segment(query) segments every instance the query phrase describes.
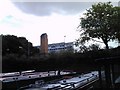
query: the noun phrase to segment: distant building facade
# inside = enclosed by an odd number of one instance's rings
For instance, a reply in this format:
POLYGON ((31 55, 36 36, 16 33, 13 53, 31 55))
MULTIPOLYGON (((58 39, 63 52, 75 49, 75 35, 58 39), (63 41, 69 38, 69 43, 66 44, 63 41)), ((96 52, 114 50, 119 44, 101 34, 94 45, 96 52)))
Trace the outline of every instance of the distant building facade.
POLYGON ((73 45, 74 47, 73 42, 67 42, 69 43, 60 42, 62 43, 58 43, 50 44, 48 46, 48 52, 51 53, 58 53, 62 51, 73 51, 74 48, 73 45))
MULTIPOLYGON (((63 51, 67 51, 74 52, 74 43, 72 42, 67 42, 69 43, 60 42, 62 43, 58 43, 48 44, 48 53, 58 53, 63 51)), ((40 53, 42 50, 41 51, 42 47, 40 46, 35 46, 40 49, 40 53)))
POLYGON ((43 54, 47 54, 48 52, 48 37, 46 33, 45 33, 41 35, 41 40, 40 53, 43 54))

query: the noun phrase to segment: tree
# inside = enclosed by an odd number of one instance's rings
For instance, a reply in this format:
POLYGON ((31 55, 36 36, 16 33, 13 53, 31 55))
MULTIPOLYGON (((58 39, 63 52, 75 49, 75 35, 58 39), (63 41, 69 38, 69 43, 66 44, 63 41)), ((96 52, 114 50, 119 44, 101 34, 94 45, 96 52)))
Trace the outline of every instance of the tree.
POLYGON ((85 53, 89 51, 96 51, 100 50, 100 46, 97 44, 92 44, 88 46, 83 45, 79 46, 80 50, 78 51, 81 53, 85 53))
POLYGON ((114 28, 112 28, 114 31, 115 39, 117 39, 120 44, 120 5, 119 7, 115 7, 113 8, 114 10, 113 14, 114 14, 112 18, 111 19, 111 26, 114 28))
POLYGON ((86 13, 84 13, 84 16, 86 17, 81 18, 81 21, 79 27, 78 25, 78 29, 80 26, 82 30, 80 30, 81 34, 79 35, 81 36, 77 41, 82 44, 86 42, 87 41, 91 40, 95 40, 95 38, 102 40, 102 41, 105 45, 107 50, 108 48, 109 50, 108 42, 111 40, 115 40, 116 37, 117 39, 118 32, 118 24, 117 24, 113 26, 112 24, 117 22, 114 20, 116 20, 117 17, 117 21, 118 23, 119 21, 117 15, 118 17, 118 13, 116 16, 115 12, 119 13, 118 12, 118 9, 115 9, 115 7, 113 7, 113 5, 109 2, 106 3, 100 3, 92 5, 92 8, 88 9, 86 13), (116 36, 115 33, 115 32, 117 32, 116 36), (117 29, 115 29, 116 27, 117 29))
POLYGON ((21 47, 21 45, 19 41, 18 40, 17 36, 9 35, 4 35, 6 36, 2 35, 2 53, 3 55, 7 54, 14 53, 18 54, 20 51, 19 47, 21 47))
POLYGON ((26 56, 29 55, 33 54, 35 52, 31 52, 33 51, 33 47, 31 42, 27 42, 29 41, 24 37, 19 37, 12 35, 2 35, 2 55, 11 54, 26 55, 26 56))
POLYGON ((90 51, 96 51, 100 50, 100 46, 97 44, 93 44, 88 47, 90 51))

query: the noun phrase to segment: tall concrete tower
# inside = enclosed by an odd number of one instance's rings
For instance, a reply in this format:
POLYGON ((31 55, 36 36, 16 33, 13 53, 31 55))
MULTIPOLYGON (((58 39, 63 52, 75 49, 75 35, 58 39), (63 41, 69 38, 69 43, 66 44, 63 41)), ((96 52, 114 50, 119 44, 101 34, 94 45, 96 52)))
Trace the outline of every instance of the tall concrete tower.
POLYGON ((41 36, 41 45, 40 49, 41 47, 40 51, 41 49, 41 54, 45 55, 48 54, 48 40, 46 32, 45 34, 44 32, 41 36))

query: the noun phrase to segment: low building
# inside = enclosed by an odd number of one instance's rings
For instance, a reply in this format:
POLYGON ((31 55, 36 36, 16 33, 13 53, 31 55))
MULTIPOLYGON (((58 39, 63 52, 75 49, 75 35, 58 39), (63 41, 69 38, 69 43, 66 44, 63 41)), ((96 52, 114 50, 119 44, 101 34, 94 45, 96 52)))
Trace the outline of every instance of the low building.
MULTIPOLYGON (((73 52, 74 50, 74 43, 72 42, 64 43, 66 42, 60 42, 62 43, 58 43, 48 44, 48 53, 58 53, 64 51, 68 51, 73 52)), ((41 49, 40 47, 42 46, 34 46, 36 47, 40 49, 41 49)), ((41 51, 42 50, 40 50, 40 51, 41 51)))
POLYGON ((74 46, 73 42, 70 42, 66 43, 62 42, 61 43, 57 43, 51 44, 48 45, 48 53, 53 53, 51 52, 56 53, 58 53, 62 51, 73 51, 74 47, 72 46, 74 46))
POLYGON ((120 8, 120 2, 119 0, 118 5, 120 8))

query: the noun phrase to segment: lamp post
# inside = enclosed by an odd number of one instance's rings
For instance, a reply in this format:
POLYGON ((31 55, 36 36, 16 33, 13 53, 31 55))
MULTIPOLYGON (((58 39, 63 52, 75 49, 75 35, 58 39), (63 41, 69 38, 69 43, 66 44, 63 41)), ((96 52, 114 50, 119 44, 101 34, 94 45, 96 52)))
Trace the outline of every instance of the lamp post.
POLYGON ((66 34, 64 37, 64 44, 65 42, 66 34))
POLYGON ((27 52, 29 58, 30 52, 30 46, 28 41, 28 52, 27 50, 28 54, 27 52))
POLYGON ((64 37, 64 51, 65 49, 65 42, 66 34, 64 37))

